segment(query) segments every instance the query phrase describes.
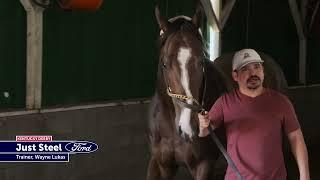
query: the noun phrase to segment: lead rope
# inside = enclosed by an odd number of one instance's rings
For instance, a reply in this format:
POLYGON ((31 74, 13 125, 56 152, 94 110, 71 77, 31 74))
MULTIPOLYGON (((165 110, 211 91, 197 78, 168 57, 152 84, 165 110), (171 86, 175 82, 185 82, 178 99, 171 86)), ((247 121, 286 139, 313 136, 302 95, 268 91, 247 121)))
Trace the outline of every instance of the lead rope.
POLYGON ((228 164, 235 173, 237 177, 238 180, 243 180, 243 178, 240 173, 236 166, 229 155, 228 154, 227 152, 218 138, 214 132, 214 131, 211 127, 210 125, 208 128, 208 129, 210 133, 211 138, 212 138, 225 158, 228 164))
MULTIPOLYGON (((243 180, 243 178, 240 173, 236 166, 227 152, 217 136, 216 135, 214 131, 210 125, 209 125, 208 129, 211 137, 214 141, 221 152, 226 160, 228 164, 235 173, 237 177, 238 180, 243 180)), ((205 114, 204 103, 205 95, 206 91, 206 87, 207 83, 206 76, 205 62, 204 60, 203 68, 204 86, 204 88, 202 98, 202 107, 201 114, 205 114)))

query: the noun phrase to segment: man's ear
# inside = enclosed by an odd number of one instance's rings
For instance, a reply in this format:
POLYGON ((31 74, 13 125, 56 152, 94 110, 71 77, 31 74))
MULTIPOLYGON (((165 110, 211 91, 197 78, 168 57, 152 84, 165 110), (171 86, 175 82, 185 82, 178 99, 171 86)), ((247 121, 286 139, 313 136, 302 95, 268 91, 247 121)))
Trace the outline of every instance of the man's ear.
POLYGON ((232 71, 232 76, 233 80, 237 82, 238 80, 238 75, 236 71, 232 71))

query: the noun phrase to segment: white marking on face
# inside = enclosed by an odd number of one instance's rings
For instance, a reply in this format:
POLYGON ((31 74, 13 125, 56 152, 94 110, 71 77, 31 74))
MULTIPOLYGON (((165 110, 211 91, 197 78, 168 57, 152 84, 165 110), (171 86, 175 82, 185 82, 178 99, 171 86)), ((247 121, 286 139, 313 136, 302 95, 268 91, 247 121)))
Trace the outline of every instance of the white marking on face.
MULTIPOLYGON (((180 64, 181 74, 181 82, 184 90, 187 96, 192 97, 191 91, 189 85, 189 80, 190 82, 189 75, 187 69, 187 65, 190 59, 191 55, 191 50, 188 48, 180 48, 178 54, 178 58, 177 58, 180 64)), ((182 107, 180 116, 179 125, 184 133, 188 134, 190 138, 192 137, 193 133, 190 122, 191 116, 191 110, 186 108, 182 107)), ((187 100, 188 105, 189 104, 192 104, 192 100, 187 100)))

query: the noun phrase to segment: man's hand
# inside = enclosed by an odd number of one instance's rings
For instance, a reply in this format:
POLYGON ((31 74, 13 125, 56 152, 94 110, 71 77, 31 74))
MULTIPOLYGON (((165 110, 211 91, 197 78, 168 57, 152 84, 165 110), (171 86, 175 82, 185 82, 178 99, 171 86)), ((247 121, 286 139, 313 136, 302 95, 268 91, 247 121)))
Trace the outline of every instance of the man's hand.
POLYGON ((306 177, 300 177, 300 180, 310 180, 310 177, 308 176, 306 177))
POLYGON ((199 132, 198 136, 200 137, 204 137, 208 135, 209 133, 208 126, 209 128, 210 123, 208 115, 208 113, 209 112, 205 111, 202 113, 198 113, 199 125, 199 132))

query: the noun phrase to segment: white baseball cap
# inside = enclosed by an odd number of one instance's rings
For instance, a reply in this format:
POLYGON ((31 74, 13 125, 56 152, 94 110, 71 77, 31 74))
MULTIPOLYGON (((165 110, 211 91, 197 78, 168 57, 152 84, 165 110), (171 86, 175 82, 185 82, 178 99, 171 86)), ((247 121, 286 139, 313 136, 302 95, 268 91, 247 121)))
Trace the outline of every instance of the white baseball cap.
POLYGON ((240 69, 246 65, 250 63, 261 63, 265 62, 261 59, 260 55, 254 50, 252 49, 242 49, 234 54, 232 66, 233 72, 234 70, 238 70, 240 69))

